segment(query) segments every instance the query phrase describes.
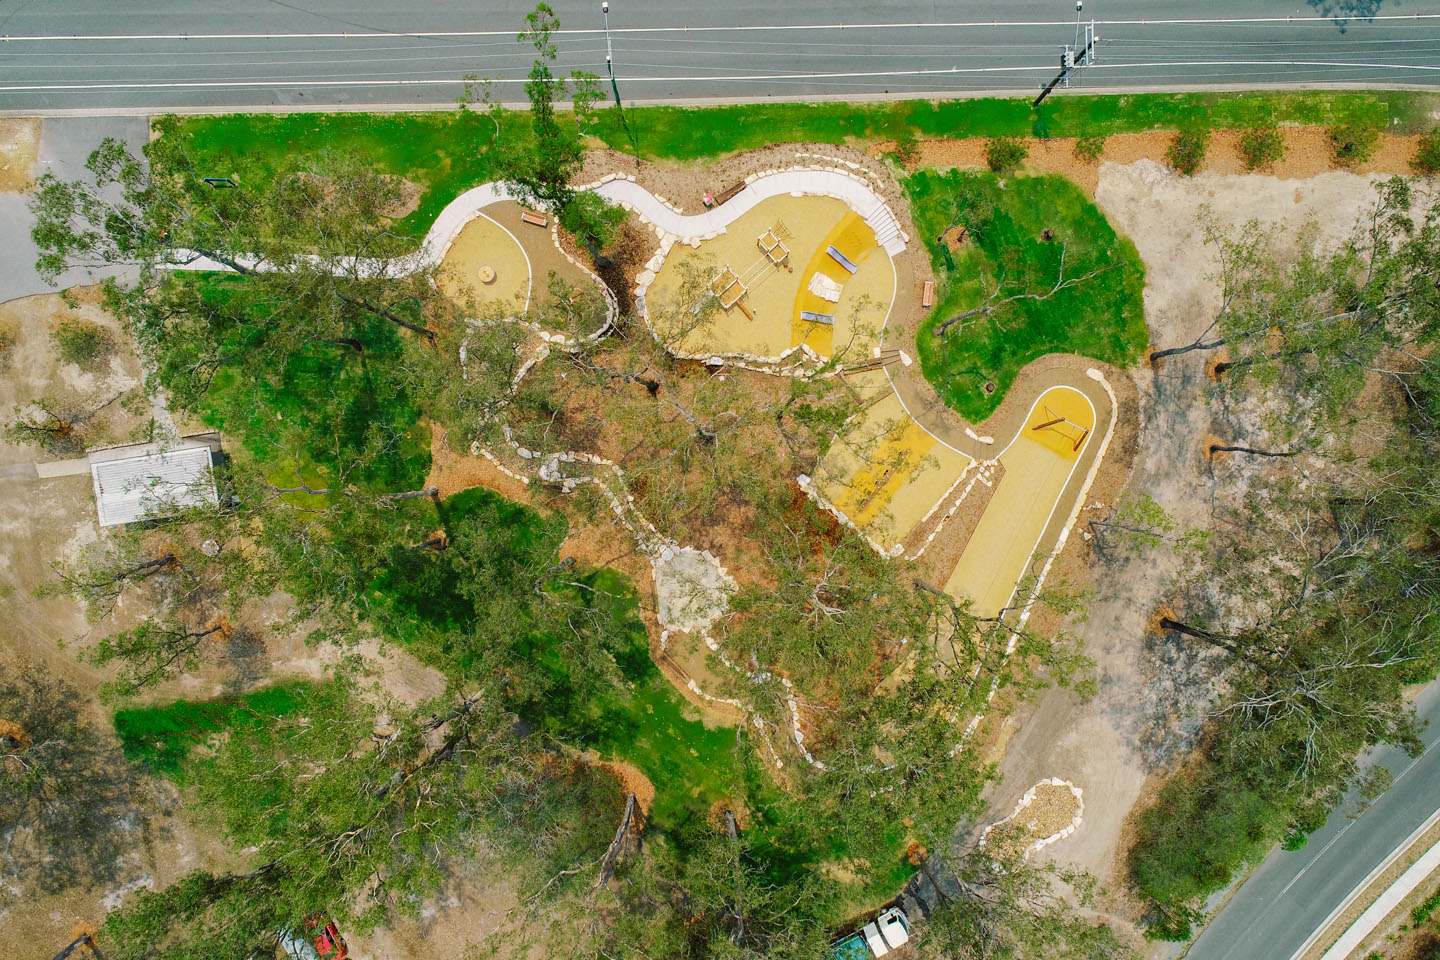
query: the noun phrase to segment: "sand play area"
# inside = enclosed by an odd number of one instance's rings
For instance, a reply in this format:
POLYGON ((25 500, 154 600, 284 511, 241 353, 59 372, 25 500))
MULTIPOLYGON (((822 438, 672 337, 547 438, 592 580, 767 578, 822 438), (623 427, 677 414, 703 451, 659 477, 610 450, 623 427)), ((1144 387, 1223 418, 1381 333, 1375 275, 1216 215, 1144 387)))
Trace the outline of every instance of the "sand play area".
POLYGON ((676 245, 650 287, 651 322, 659 336, 670 341, 677 353, 777 357, 803 343, 827 359, 842 349, 851 357, 865 357, 877 343, 896 291, 895 271, 870 227, 841 200, 817 196, 781 196, 768 198, 737 218, 721 234, 694 247, 676 245), (720 301, 712 322, 693 328, 694 308, 709 294, 720 301))
POLYGON ((461 230, 443 259, 439 275, 440 288, 448 296, 458 301, 473 304, 478 313, 497 306, 509 312, 522 313, 528 308, 532 294, 532 269, 528 256, 514 235, 494 219, 481 212, 461 230))

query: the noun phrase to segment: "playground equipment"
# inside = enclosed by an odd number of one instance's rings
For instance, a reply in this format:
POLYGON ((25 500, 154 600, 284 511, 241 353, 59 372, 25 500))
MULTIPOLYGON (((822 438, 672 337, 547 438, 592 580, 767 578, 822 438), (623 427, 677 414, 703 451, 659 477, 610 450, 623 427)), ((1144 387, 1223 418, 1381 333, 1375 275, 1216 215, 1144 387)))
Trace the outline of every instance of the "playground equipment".
POLYGON ((1054 430, 1072 442, 1072 452, 1078 452, 1085 442, 1090 432, 1089 428, 1080 427, 1063 416, 1058 414, 1048 406, 1044 406, 1047 419, 1031 427, 1032 432, 1044 430, 1054 430), (1074 435, 1078 430, 1078 438, 1074 435))
POLYGON ((784 265, 787 261, 789 256, 789 250, 772 230, 768 230, 757 239, 757 245, 766 255, 770 262, 776 266, 784 265))
POLYGON ((842 266, 846 271, 852 275, 856 273, 859 266, 850 260, 833 245, 829 245, 826 252, 831 258, 842 266))
POLYGON ((728 264, 712 280, 709 285, 710 293, 717 297, 723 310, 738 307, 748 319, 755 320, 754 315, 742 301, 750 287, 762 280, 774 269, 782 266, 791 269, 788 265, 789 250, 780 238, 788 233, 781 222, 757 237, 757 244, 763 255, 738 275, 728 264))

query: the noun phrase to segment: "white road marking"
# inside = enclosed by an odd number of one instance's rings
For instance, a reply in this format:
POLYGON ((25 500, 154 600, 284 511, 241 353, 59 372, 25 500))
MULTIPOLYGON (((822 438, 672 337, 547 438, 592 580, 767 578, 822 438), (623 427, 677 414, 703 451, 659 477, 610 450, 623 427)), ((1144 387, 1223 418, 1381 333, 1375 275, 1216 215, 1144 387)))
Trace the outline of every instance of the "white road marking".
MULTIPOLYGON (((277 79, 251 80, 98 82, 94 83, 0 85, 0 92, 138 89, 258 88, 289 87, 320 88, 453 85, 462 82, 461 77, 341 80, 277 79)), ((814 73, 677 76, 629 76, 616 79, 629 83, 681 83, 756 81, 795 81, 927 75, 931 76, 1025 72, 1054 72, 1054 64, 1031 66, 1009 66, 814 73)), ((1359 68, 1381 70, 1440 72, 1440 65, 1367 63, 1326 60, 1206 60, 1132 63, 1103 63, 1087 66, 1086 70, 1122 70, 1139 68, 1213 66, 1308 66, 1330 68, 1359 68)), ((528 77, 490 78, 494 84, 516 84, 528 82, 528 77)))
MULTIPOLYGON (((139 34, 93 35, 27 35, 2 37, 3 42, 97 41, 179 41, 199 39, 341 39, 383 36, 435 38, 513 37, 515 30, 463 31, 357 31, 338 32, 139 34)), ((1073 26, 1074 20, 1020 21, 993 19, 989 20, 892 23, 757 25, 642 27, 617 27, 610 30, 611 34, 699 33, 706 32, 774 32, 1005 27, 1039 27, 1073 26)), ((1205 18, 1182 18, 1094 20, 1095 26, 1159 26, 1276 24, 1331 26, 1340 19, 1363 23, 1391 21, 1419 21, 1440 19, 1440 14, 1391 14, 1360 18, 1337 18, 1320 16, 1205 18)), ((605 35, 603 27, 555 31, 555 37, 605 35)))

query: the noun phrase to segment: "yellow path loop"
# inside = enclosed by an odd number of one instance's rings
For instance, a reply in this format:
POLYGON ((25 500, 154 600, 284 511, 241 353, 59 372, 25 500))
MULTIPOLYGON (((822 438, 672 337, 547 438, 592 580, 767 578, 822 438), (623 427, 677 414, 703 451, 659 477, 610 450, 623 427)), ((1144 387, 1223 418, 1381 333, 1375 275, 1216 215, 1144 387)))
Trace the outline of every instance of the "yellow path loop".
POLYGON ((1088 399, 1070 387, 1054 387, 1038 397, 1021 432, 999 457, 1006 470, 944 590, 952 595, 969 597, 974 603, 972 611, 980 616, 995 616, 1006 606, 1019 581, 1032 571, 1028 569, 1032 555, 1089 436, 1077 451, 1073 442, 1094 427, 1094 414, 1088 399), (1033 429, 1058 415, 1065 416, 1075 427, 1033 429))

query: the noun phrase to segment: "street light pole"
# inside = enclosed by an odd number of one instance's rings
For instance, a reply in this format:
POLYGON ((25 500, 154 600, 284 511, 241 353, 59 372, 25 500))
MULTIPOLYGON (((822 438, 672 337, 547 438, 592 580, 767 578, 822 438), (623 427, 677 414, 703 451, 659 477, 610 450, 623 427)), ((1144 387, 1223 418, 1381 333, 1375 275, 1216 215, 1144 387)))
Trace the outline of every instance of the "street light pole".
POLYGON ((622 125, 636 152, 638 163, 638 142, 625 117, 616 79, 613 68, 613 46, 608 21, 608 15, 610 7, 608 0, 603 0, 601 6, 604 19, 604 28, 606 40, 606 59, 607 73, 612 87, 612 91, 622 125))
POLYGON ((1081 13, 1084 0, 1076 0, 1076 38, 1074 46, 1064 45, 1061 52, 1061 66, 1059 74, 1047 84, 1043 86, 1039 95, 1034 101, 1031 107, 1038 108, 1055 87, 1063 83, 1068 88, 1071 74, 1079 67, 1094 63, 1096 43, 1100 38, 1094 33, 1094 20, 1085 30, 1084 46, 1081 45, 1081 13))
POLYGON ((617 107, 622 107, 613 68, 613 46, 608 24, 609 2, 606 0, 601 4, 604 17, 604 28, 606 40, 606 59, 607 71, 617 107))

